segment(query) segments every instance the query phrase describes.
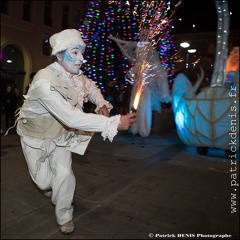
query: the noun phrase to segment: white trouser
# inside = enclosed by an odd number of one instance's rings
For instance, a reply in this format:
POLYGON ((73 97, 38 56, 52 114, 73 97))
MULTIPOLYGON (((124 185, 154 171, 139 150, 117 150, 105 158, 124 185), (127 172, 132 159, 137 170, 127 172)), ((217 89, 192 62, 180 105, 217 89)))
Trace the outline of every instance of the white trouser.
POLYGON ((26 160, 28 166, 29 172, 33 180, 41 190, 46 190, 52 187, 52 196, 51 198, 52 202, 55 206, 55 212, 57 221, 60 226, 67 222, 71 220, 73 215, 73 210, 72 203, 75 190, 76 182, 75 177, 72 170, 72 153, 65 148, 67 147, 60 147, 56 146, 48 158, 46 158, 44 162, 41 162, 40 167, 38 171, 36 176, 33 175, 36 169, 36 163, 43 153, 42 149, 33 148, 25 144, 21 139, 22 150, 26 160))

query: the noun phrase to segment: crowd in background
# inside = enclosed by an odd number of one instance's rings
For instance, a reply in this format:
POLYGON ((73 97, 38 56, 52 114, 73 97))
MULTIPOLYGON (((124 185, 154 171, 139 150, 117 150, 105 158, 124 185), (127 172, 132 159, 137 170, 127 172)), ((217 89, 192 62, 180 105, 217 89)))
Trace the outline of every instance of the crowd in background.
MULTIPOLYGON (((132 86, 131 84, 127 85, 121 84, 119 86, 117 85, 112 81, 108 81, 104 91, 103 94, 104 98, 112 104, 113 108, 110 112, 110 115, 113 116, 117 114, 119 114, 123 115, 129 113, 130 106, 130 102, 132 86)), ((89 102, 85 103, 84 104, 84 111, 87 112, 94 112, 95 107, 94 106, 94 105, 89 102)))
POLYGON ((112 104, 113 108, 110 113, 112 115, 120 114, 123 115, 128 113, 129 112, 129 108, 131 93, 131 88, 130 84, 128 85, 120 84, 119 88, 116 88, 113 81, 109 81, 105 89, 104 98, 112 104))
POLYGON ((15 113, 18 107, 18 102, 21 97, 17 88, 15 84, 8 84, 2 89, 1 96, 1 116, 3 116, 3 121, 1 125, 1 133, 4 133, 4 129, 6 130, 14 125, 15 121, 15 113))

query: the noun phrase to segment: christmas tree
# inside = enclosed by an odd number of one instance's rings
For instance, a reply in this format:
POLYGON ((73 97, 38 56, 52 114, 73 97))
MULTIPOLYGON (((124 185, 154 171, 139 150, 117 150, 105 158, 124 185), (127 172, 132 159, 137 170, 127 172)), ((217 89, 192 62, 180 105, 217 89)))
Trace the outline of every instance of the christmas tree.
POLYGON ((106 85, 108 81, 113 81, 116 88, 119 88, 120 83, 128 86, 129 82, 125 80, 125 76, 132 66, 130 62, 123 55, 117 46, 107 36, 115 36, 127 41, 138 41, 139 30, 144 27, 152 29, 150 37, 151 42, 159 53, 159 58, 165 70, 167 71, 169 79, 169 84, 171 84, 174 72, 174 65, 172 57, 176 51, 171 39, 170 32, 172 27, 170 19, 172 11, 169 15, 170 5, 164 1, 154 1, 126 0, 106 1, 96 0, 90 2, 86 16, 82 26, 79 27, 80 30, 87 45, 84 56, 85 56, 85 62, 82 67, 82 69, 89 78, 93 79, 104 95, 106 85))

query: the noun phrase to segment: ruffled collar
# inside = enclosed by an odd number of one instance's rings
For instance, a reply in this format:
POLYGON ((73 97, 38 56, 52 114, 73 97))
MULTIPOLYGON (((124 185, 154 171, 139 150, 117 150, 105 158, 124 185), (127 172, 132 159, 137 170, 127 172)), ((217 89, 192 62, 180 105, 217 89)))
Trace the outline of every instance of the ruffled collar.
POLYGON ((79 73, 75 75, 72 74, 66 71, 58 62, 55 62, 51 65, 53 65, 53 67, 60 71, 63 75, 66 75, 68 79, 76 79, 77 77, 82 75, 84 73, 80 70, 79 69, 79 73))

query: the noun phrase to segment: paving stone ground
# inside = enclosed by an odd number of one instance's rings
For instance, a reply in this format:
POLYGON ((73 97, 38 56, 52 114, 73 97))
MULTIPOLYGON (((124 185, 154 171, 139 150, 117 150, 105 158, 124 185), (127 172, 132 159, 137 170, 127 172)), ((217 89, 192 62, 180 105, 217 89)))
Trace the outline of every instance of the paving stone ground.
MULTIPOLYGON (((211 148, 207 156, 198 155, 194 147, 187 147, 179 139, 175 130, 156 135, 150 135, 144 142, 144 147, 141 147, 141 138, 136 136, 133 143, 133 138, 125 133, 120 133, 111 144, 108 140, 103 141, 100 135, 95 135, 84 156, 73 154, 73 170, 76 176, 77 184, 74 199, 74 216, 75 230, 73 234, 66 236, 61 233, 55 220, 54 207, 49 200, 35 187, 30 178, 20 145, 19 138, 14 132, 6 137, 1 136, 1 239, 175 239, 180 238, 203 239, 222 238, 239 239, 239 187, 231 186, 232 176, 230 170, 233 165, 230 160, 225 158, 224 150, 211 148)), ((237 160, 237 174, 239 183, 239 160, 237 160)))

